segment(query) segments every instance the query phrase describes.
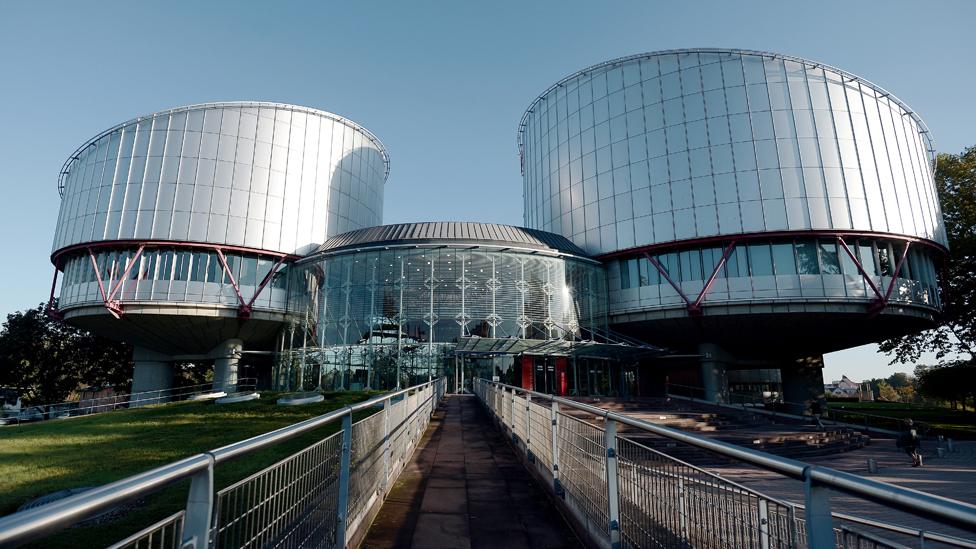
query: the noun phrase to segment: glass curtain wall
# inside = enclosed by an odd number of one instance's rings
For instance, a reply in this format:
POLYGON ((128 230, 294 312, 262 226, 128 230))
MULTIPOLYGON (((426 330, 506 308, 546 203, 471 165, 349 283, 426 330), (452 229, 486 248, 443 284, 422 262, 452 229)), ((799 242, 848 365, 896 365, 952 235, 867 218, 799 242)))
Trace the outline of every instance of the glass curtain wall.
MULTIPOLYGON (((851 258, 834 239, 807 239, 756 241, 737 244, 715 281, 705 301, 767 298, 808 297, 839 297, 872 299, 876 297, 851 258)), ((678 304, 680 298, 660 272, 645 256, 610 262, 610 298, 615 310, 625 309, 630 302, 639 301, 641 306, 678 304)), ((890 300, 939 309, 941 305, 938 289, 937 258, 931 249, 923 246, 912 246, 901 267, 890 300)), ((680 285, 688 296, 700 291, 720 260, 727 244, 718 244, 714 247, 659 252, 652 255, 673 282, 680 285)), ((904 242, 888 240, 852 239, 846 243, 866 273, 883 292, 891 282, 905 246, 904 242)))
POLYGON ((293 273, 289 310, 294 321, 282 331, 278 383, 284 389, 332 389, 389 388, 403 386, 454 370, 454 347, 462 337, 507 338, 542 340, 592 338, 592 329, 606 329, 606 280, 601 266, 592 262, 506 251, 443 247, 382 250, 340 254, 302 263, 293 273))
MULTIPOLYGON (((216 252, 212 250, 162 248, 145 250, 130 270, 129 265, 136 253, 136 249, 120 250, 104 250, 95 254, 95 261, 105 291, 109 292, 124 277, 116 298, 125 301, 162 301, 216 303, 237 307, 239 300, 230 279, 223 267, 216 252)), ((84 254, 68 258, 65 263, 59 304, 60 308, 92 303, 102 303, 103 299, 90 255, 84 254)), ((245 299, 250 299, 278 260, 275 256, 235 253, 224 253, 227 264, 245 299)), ((283 264, 275 274, 255 302, 255 307, 284 311, 287 303, 287 264, 283 264)))

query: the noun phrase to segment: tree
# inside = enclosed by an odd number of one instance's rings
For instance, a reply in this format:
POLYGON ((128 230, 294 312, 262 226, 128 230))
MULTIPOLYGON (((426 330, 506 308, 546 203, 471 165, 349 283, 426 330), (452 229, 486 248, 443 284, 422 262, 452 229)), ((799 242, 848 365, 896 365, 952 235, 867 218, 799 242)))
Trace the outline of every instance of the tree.
POLYGON ((941 294, 944 310, 935 329, 886 340, 879 345, 883 352, 895 354, 892 362, 910 363, 917 362, 922 352, 935 352, 939 359, 956 354, 968 355, 972 359, 976 345, 976 146, 965 149, 960 155, 938 154, 935 182, 942 209, 949 248, 947 265, 942 274, 944 290, 941 294))
POLYGON ((889 385, 887 381, 881 380, 878 384, 878 391, 880 399, 885 401, 896 402, 900 400, 898 392, 894 388, 889 385))
POLYGON ((901 372, 896 372, 887 378, 887 382, 892 388, 898 389, 903 387, 907 387, 911 386, 913 381, 909 375, 905 373, 901 372))
POLYGON ((36 308, 9 314, 0 334, 0 386, 9 386, 23 389, 22 397, 27 403, 46 404, 64 401, 71 392, 83 385, 111 385, 124 388, 129 385, 132 368, 132 350, 130 346, 105 339, 51 318, 45 314, 46 304, 42 304, 36 308))
POLYGON ((956 409, 956 404, 960 402, 965 406, 966 399, 970 397, 976 398, 976 365, 969 361, 958 361, 954 363, 927 368, 922 372, 919 381, 919 392, 929 397, 950 402, 952 408, 956 409))

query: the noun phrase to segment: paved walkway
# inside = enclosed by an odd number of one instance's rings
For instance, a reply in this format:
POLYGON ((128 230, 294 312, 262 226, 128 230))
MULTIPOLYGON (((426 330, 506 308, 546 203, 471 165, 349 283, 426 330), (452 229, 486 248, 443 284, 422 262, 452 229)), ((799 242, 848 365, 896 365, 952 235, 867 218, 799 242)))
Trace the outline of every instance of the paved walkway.
POLYGON ((538 485, 520 463, 475 397, 470 395, 448 395, 445 402, 435 416, 411 461, 400 476, 361 545, 366 548, 406 547, 419 548, 555 548, 580 547, 580 543, 538 485))

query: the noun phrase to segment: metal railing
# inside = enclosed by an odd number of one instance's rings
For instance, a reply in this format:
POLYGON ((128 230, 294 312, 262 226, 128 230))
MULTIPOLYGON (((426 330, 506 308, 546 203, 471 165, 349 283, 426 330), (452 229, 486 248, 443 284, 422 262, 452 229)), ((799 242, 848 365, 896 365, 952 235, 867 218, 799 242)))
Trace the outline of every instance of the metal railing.
MULTIPOLYGON (((85 416, 123 409, 188 400, 195 396, 216 391, 211 383, 206 383, 165 389, 128 393, 120 393, 102 397, 82 398, 51 404, 31 406, 24 406, 16 413, 4 418, 7 424, 14 424, 53 419, 65 419, 73 417, 85 416)), ((257 378, 239 378, 236 387, 236 391, 255 391, 257 384, 257 378)))
MULTIPOLYGON (((697 401, 713 406, 733 408, 768 415, 800 420, 814 421, 813 416, 804 416, 786 410, 804 410, 808 404, 786 401, 779 399, 771 401, 759 395, 731 392, 722 393, 725 402, 716 402, 705 399, 705 389, 698 387, 669 383, 666 387, 666 397, 697 401)), ((821 423, 827 424, 831 423, 858 429, 868 434, 872 432, 895 436, 905 429, 905 419, 858 411, 825 406, 820 416, 821 423)), ((937 433, 928 422, 914 420, 915 427, 921 436, 934 437, 937 433)))
MULTIPOLYGON (((923 540, 935 540, 924 532, 830 512, 829 494, 832 489, 976 533, 976 506, 946 498, 698 436, 564 398, 479 379, 474 382, 475 393, 536 467, 540 474, 552 478, 552 489, 595 543, 617 547, 705 547, 819 548, 843 547, 845 531, 834 527, 834 520, 844 520, 923 540), (773 498, 650 448, 617 433, 618 425, 626 425, 645 435, 656 435, 804 482, 805 506, 773 498), (602 428, 565 412, 572 410, 604 419, 602 428)), ((939 534, 940 542, 961 547, 976 547, 976 542, 939 534)))
POLYGON ((410 457, 446 389, 446 379, 440 379, 389 393, 283 428, 184 459, 41 506, 0 518, 0 546, 14 545, 38 539, 136 498, 141 498, 181 480, 190 479, 186 509, 127 538, 113 547, 149 548, 256 547, 268 545, 279 547, 344 547, 363 528, 410 457), (340 431, 214 494, 214 470, 217 465, 278 444, 318 428, 341 421, 340 431), (383 407, 366 418, 353 422, 353 413, 383 407))

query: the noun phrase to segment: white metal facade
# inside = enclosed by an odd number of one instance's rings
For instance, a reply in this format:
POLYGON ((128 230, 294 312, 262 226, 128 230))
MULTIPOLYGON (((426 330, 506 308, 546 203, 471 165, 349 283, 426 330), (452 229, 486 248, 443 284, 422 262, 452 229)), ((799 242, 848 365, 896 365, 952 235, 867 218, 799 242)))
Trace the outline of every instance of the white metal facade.
POLYGON ((646 54, 607 62, 565 78, 531 104, 518 131, 524 171, 525 225, 563 235, 593 254, 695 238, 767 231, 838 229, 902 234, 945 244, 945 234, 932 177, 932 147, 924 125, 904 104, 878 87, 852 75, 814 62, 767 53, 732 50, 684 50, 646 54))
POLYGON ((109 240, 160 240, 189 241, 238 246, 299 255, 325 241, 328 236, 381 223, 383 187, 386 176, 386 153, 377 139, 362 127, 338 116, 318 110, 282 104, 237 102, 197 105, 164 111, 122 123, 85 144, 65 163, 61 207, 54 243, 54 251, 79 243, 109 240))

